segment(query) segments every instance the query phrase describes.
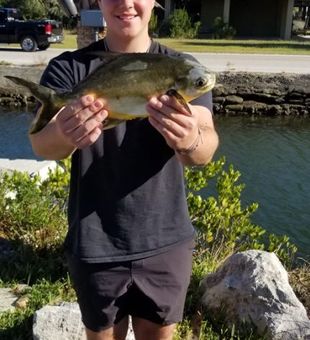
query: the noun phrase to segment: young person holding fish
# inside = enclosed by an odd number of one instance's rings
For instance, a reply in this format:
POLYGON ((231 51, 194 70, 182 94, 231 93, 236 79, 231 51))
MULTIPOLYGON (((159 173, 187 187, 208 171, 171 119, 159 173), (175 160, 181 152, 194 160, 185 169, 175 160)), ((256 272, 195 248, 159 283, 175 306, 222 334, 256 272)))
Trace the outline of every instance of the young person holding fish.
MULTIPOLYGON (((34 151, 43 158, 59 160, 72 155, 72 167, 68 213, 69 229, 65 243, 68 255, 69 270, 73 280, 89 340, 110 339, 125 339, 128 325, 128 315, 132 316, 133 329, 137 340, 157 340, 172 339, 176 323, 182 319, 186 291, 190 280, 194 232, 187 210, 183 176, 183 165, 205 164, 210 161, 218 145, 218 138, 214 128, 211 111, 212 100, 210 93, 205 94, 186 105, 178 93, 171 91, 165 94, 151 96, 145 106, 149 118, 118 122, 116 127, 104 129, 109 116, 109 98, 97 95, 90 85, 88 93, 65 104, 42 129, 29 135, 34 151)), ((90 53, 103 51, 125 53, 138 52, 142 53, 176 55, 180 54, 151 40, 148 33, 148 26, 155 0, 98 0, 99 5, 104 15, 108 28, 106 38, 83 49, 65 53, 51 61, 42 77, 41 83, 59 93, 70 91, 102 63, 100 58, 90 53)), ((123 79, 121 71, 116 69, 114 76, 123 92, 117 98, 123 106, 132 105, 133 98, 127 95, 133 87, 139 91, 146 87, 133 79, 123 79)), ((165 81, 154 71, 148 79, 149 84, 165 81)), ((145 64, 133 61, 123 68, 133 69, 145 64)))

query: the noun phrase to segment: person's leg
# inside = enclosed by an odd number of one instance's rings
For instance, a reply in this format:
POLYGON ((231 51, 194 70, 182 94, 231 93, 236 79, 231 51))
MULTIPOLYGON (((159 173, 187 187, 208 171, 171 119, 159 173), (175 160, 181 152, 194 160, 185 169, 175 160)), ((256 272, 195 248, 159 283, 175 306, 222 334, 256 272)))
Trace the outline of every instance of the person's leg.
POLYGON ((135 336, 135 340, 172 340, 173 338, 174 333, 176 325, 177 324, 165 325, 160 325, 141 318, 133 317, 132 319, 132 323, 135 336))
POLYGON ((192 254, 194 246, 193 240, 181 244, 178 245, 164 253, 136 261, 132 261, 131 268, 132 272, 133 284, 128 292, 130 308, 129 313, 132 317, 132 322, 136 340, 172 340, 176 324, 182 320, 186 294, 188 286, 190 281, 192 265, 192 254))
POLYGON ((131 281, 129 265, 127 262, 120 263, 92 264, 86 264, 68 255, 68 265, 71 278, 77 295, 78 301, 82 316, 82 320, 85 326, 88 340, 125 340, 128 327, 128 314, 126 305, 127 303, 126 293, 131 281))
POLYGON ((126 338, 127 333, 128 329, 128 317, 125 317, 118 323, 113 327, 97 332, 95 332, 91 330, 86 328, 86 330, 87 340, 125 340, 126 338))

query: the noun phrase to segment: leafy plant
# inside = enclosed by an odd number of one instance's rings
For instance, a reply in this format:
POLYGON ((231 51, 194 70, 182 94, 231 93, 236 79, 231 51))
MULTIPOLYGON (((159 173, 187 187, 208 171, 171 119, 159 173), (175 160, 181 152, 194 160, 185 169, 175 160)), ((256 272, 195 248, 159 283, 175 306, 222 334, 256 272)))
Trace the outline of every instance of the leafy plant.
POLYGON ((234 28, 227 23, 225 23, 221 17, 216 17, 214 20, 213 26, 214 32, 213 37, 216 39, 231 39, 236 35, 236 31, 235 28, 234 28))
POLYGON ((193 38, 197 37, 199 28, 200 28, 201 23, 196 21, 193 25, 187 11, 183 8, 184 9, 177 9, 171 14, 169 18, 170 30, 170 37, 173 38, 193 38))
POLYGON ((266 232, 263 228, 252 223, 251 218, 252 214, 257 210, 259 204, 253 203, 246 207, 242 207, 241 196, 244 185, 237 183, 241 175, 231 164, 226 171, 224 168, 225 162, 225 157, 215 162, 214 162, 203 168, 190 168, 186 169, 186 181, 188 189, 188 194, 187 198, 191 219, 197 230, 198 235, 197 244, 197 257, 201 260, 218 249, 223 249, 222 256, 224 257, 233 252, 254 249, 273 251, 277 254, 284 264, 290 265, 293 257, 297 250, 295 246, 291 244, 287 236, 283 237, 272 234, 267 239, 266 232), (198 192, 206 188, 213 179, 216 179, 217 197, 211 196, 204 198, 198 192))
POLYGON ((149 34, 152 36, 156 35, 156 33, 158 25, 158 18, 156 14, 155 14, 153 10, 152 13, 149 24, 149 34))
POLYGON ((13 279, 20 280, 26 283, 32 282, 39 278, 46 277, 53 280, 58 278, 65 273, 65 269, 63 265, 63 243, 67 228, 67 219, 65 209, 67 199, 69 174, 58 168, 50 173, 50 177, 46 180, 42 182, 38 176, 30 177, 27 173, 15 172, 11 174, 5 173, 0 176, 0 236, 10 241, 14 249, 13 255, 10 257, 11 261, 8 261, 4 258, 0 258, 1 276, 2 279, 13 279))
POLYGON ((62 227, 65 223, 65 217, 58 200, 50 190, 45 190, 46 186, 41 186, 38 177, 32 178, 26 174, 15 172, 12 175, 4 174, 2 178, 0 205, 0 227, 12 240, 19 239, 23 239, 24 243, 32 247, 39 249, 46 247, 52 247, 58 240, 62 239, 63 229, 62 227))
POLYGON ((57 18, 55 19, 61 20, 63 16, 60 6, 57 0, 49 0, 45 1, 41 0, 26 0, 28 1, 22 0, 2 0, 0 3, 0 7, 12 7, 20 9, 21 14, 24 18, 29 19, 40 19, 48 17, 53 18, 57 18))

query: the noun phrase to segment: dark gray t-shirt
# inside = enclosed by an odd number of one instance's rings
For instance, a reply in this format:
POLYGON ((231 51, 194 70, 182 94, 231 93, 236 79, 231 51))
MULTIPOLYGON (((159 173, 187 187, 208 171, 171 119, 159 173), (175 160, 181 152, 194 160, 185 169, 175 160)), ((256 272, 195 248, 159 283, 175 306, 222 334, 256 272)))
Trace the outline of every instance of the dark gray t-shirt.
MULTIPOLYGON (((90 263, 120 261, 137 259, 161 253, 180 243, 193 237, 194 230, 188 214, 182 164, 176 158, 174 152, 166 143, 164 139, 149 123, 147 119, 137 119, 122 123, 116 127, 105 131, 93 145, 74 152, 72 156, 72 165, 68 214, 69 228, 65 243, 68 251, 81 260, 90 263)), ((103 41, 98 41, 83 49, 72 52, 66 52, 52 60, 42 76, 41 83, 60 92, 69 91, 102 63, 101 59, 88 52, 105 50, 103 41)), ((149 53, 180 54, 153 41, 149 53)))

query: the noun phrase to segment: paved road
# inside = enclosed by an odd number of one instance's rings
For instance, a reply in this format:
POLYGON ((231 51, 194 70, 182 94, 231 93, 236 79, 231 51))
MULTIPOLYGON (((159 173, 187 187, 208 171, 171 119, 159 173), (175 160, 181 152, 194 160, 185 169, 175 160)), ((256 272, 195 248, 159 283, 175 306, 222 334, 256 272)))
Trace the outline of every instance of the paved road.
POLYGON ((310 55, 275 55, 241 54, 236 54, 192 53, 201 63, 207 66, 211 69, 218 72, 227 71, 240 71, 253 72, 276 73, 287 73, 310 74, 310 55))
MULTIPOLYGON (((216 72, 229 71, 263 72, 268 73, 287 73, 310 74, 310 55, 273 55, 241 54, 202 53, 192 53, 198 60, 216 72)), ((45 65, 53 57, 54 57, 66 50, 51 48, 45 51, 31 52, 30 53, 24 52, 17 48, 0 47, 0 62, 6 62, 18 65, 45 65)))

